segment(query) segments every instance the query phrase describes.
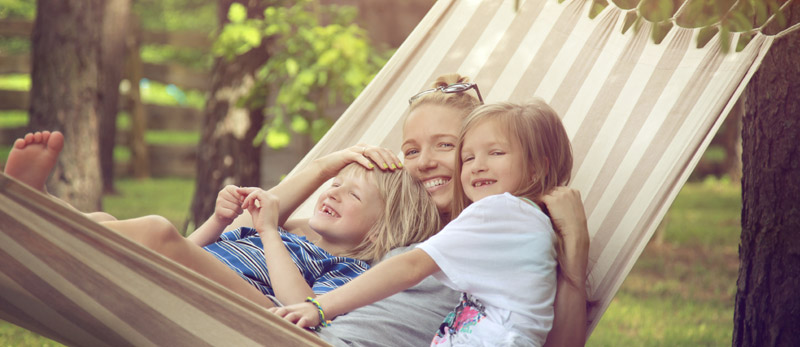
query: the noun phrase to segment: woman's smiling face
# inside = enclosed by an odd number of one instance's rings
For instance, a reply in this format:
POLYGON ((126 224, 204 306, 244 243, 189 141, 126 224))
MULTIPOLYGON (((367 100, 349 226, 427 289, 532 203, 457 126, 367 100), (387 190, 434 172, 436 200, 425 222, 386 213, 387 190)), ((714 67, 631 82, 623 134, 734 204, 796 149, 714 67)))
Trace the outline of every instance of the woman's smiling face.
POLYGON ((440 214, 445 214, 449 213, 453 195, 453 184, 459 184, 458 180, 452 181, 456 159, 455 149, 457 142, 462 120, 462 111, 439 105, 421 105, 413 110, 408 116, 404 125, 402 149, 404 156, 404 165, 409 171, 412 176, 418 179, 423 183, 435 202, 440 214))

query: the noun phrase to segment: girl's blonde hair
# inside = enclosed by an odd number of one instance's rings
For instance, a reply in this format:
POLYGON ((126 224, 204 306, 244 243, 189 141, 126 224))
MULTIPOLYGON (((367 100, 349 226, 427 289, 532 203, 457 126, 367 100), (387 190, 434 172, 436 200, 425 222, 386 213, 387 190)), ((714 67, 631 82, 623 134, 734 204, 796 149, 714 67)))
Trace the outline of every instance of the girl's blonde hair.
MULTIPOLYGON (((546 212, 545 206, 541 202, 541 197, 561 185, 565 185, 570 181, 573 161, 571 144, 561 121, 556 112, 544 101, 538 98, 526 104, 517 104, 506 102, 484 105, 477 108, 465 118, 459 137, 454 177, 460 180, 463 162, 461 155, 465 134, 484 121, 496 121, 504 129, 507 138, 517 143, 523 154, 521 163, 527 174, 523 178, 518 188, 510 193, 515 196, 528 198, 538 204, 546 212)), ((454 185, 454 198, 451 207, 452 218, 457 217, 470 203, 460 182, 454 185)), ((556 248, 560 265, 563 252, 563 242, 561 234, 557 232, 556 248)))
MULTIPOLYGON (((415 109, 423 105, 436 105, 448 107, 462 111, 465 116, 481 104, 476 95, 472 95, 476 92, 470 89, 469 91, 455 93, 433 92, 423 95, 412 102, 407 111, 406 117, 415 109)), ((467 83, 471 81, 468 77, 457 74, 445 74, 440 76, 431 84, 430 88, 433 89, 444 87, 457 83, 467 83)))
POLYGON ((377 169, 369 170, 356 163, 352 163, 341 170, 339 174, 360 176, 370 180, 375 183, 383 204, 379 217, 361 242, 354 248, 342 255, 363 260, 369 263, 374 263, 378 261, 393 248, 404 246, 423 241, 437 233, 441 228, 441 223, 437 207, 421 183, 410 175, 407 170, 383 171, 377 169))

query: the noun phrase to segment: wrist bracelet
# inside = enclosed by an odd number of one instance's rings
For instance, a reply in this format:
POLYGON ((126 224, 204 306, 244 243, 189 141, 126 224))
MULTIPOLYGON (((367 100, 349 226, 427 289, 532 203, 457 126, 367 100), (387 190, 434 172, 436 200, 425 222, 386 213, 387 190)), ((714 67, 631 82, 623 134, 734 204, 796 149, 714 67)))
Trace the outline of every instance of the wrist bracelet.
POLYGON ((314 330, 318 332, 320 331, 322 327, 325 327, 330 326, 330 322, 325 320, 325 317, 324 312, 321 306, 315 299, 311 297, 307 297, 305 301, 311 303, 317 307, 319 318, 320 323, 315 327, 314 326, 314 330))

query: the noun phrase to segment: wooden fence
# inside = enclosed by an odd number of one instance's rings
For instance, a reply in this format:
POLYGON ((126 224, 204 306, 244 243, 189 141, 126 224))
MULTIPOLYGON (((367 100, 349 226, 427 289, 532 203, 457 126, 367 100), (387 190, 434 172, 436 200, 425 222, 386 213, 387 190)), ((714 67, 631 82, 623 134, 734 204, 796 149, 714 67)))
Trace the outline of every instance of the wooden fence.
MULTIPOLYGON (((136 93, 120 95, 120 111, 131 110, 140 105, 148 130, 189 131, 200 131, 202 111, 195 108, 152 104, 143 104, 136 93)), ((172 84, 184 90, 192 89, 205 92, 210 84, 210 75, 208 71, 201 71, 176 64, 157 64, 142 62, 139 54, 128 54, 129 65, 139 65, 139 69, 126 69, 124 78, 130 81, 138 81, 144 78, 166 84, 172 84)), ((159 145, 149 144, 145 160, 149 162, 150 174, 154 176, 171 176, 194 177, 195 171, 196 145, 159 145)), ((176 47, 210 51, 211 42, 206 33, 188 31, 180 32, 164 32, 134 31, 133 35, 140 35, 136 41, 144 45, 167 45, 176 47)), ((29 74, 31 69, 31 59, 29 55, 7 55, 0 51, 0 74, 29 74)), ((0 111, 19 110, 28 111, 30 99, 28 91, 8 90, 0 89, 0 111)), ((32 21, 2 20, 0 24, 0 36, 29 38, 33 27, 32 21)), ((0 145, 10 145, 15 139, 25 134, 26 127, 17 128, 0 128, 0 145)), ((135 139, 143 141, 142 136, 137 136, 126 130, 118 130, 117 144, 131 148, 135 139)), ((122 174, 131 173, 131 162, 136 162, 136 157, 125 163, 118 163, 117 172, 122 174)), ((130 52, 139 52, 138 47, 133 47, 130 52)))

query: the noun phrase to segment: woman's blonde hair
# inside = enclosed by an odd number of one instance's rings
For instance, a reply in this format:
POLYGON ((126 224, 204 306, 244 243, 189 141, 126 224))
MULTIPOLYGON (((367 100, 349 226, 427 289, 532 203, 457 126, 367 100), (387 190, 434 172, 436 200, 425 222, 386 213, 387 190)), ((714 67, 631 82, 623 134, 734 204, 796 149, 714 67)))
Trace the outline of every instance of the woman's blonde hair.
MULTIPOLYGON (((538 204, 546 212, 545 206, 541 203, 541 197, 561 185, 565 185, 570 181, 573 161, 571 144, 561 121, 556 112, 544 101, 538 98, 526 104, 517 104, 505 102, 484 105, 477 108, 465 118, 459 137, 454 177, 461 178, 463 161, 461 155, 465 134, 482 122, 492 120, 497 122, 504 129, 507 138, 517 143, 522 152, 522 166, 527 172, 516 191, 510 192, 514 196, 527 198, 538 204)), ((454 219, 471 203, 466 195, 460 182, 454 185, 454 197, 451 207, 451 214, 454 219)), ((560 265, 563 252, 563 243, 560 233, 556 232, 557 240, 556 246, 560 265)))
MULTIPOLYGON (((455 93, 433 92, 423 95, 413 101, 407 111, 406 116, 419 107, 423 105, 436 105, 448 107, 462 111, 465 116, 482 103, 477 98, 474 94, 476 92, 471 90, 469 91, 455 93)), ((467 83, 471 80, 468 77, 457 74, 445 74, 440 76, 431 84, 430 88, 433 89, 446 87, 452 84, 459 83, 467 83)))
POLYGON ((356 163, 352 163, 341 170, 339 174, 350 175, 357 175, 372 180, 376 186, 383 204, 379 217, 361 242, 354 248, 342 255, 360 259, 372 264, 378 261, 393 248, 404 246, 423 241, 437 233, 441 228, 441 223, 437 207, 421 183, 410 175, 407 170, 383 171, 378 169, 368 170, 356 163))

